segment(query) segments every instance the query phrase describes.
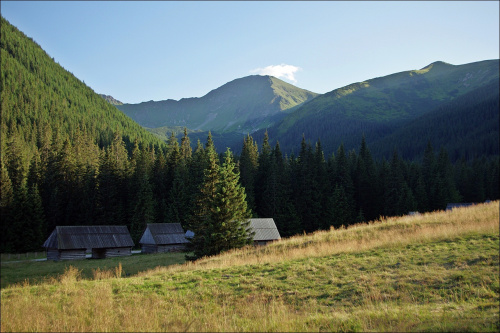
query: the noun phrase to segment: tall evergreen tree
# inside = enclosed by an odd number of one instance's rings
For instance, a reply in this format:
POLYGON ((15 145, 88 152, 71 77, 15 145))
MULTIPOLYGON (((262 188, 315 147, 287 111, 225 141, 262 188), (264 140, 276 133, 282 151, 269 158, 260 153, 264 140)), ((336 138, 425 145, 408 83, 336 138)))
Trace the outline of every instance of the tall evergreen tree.
POLYGON ((186 257, 192 260, 207 256, 215 255, 233 248, 237 248, 251 243, 253 237, 248 232, 250 214, 247 207, 244 190, 239 184, 239 174, 236 168, 231 152, 227 150, 222 168, 219 166, 217 155, 212 147, 207 146, 207 158, 209 167, 205 171, 204 183, 201 188, 196 208, 192 218, 191 226, 195 236, 190 239, 190 248, 195 255, 186 257))
POLYGON ((192 156, 192 150, 189 137, 188 136, 187 132, 187 128, 184 128, 184 135, 182 139, 181 138, 180 154, 181 160, 183 160, 187 164, 190 160, 192 156))
POLYGON ((248 133, 243 142, 243 146, 239 162, 240 176, 241 184, 245 189, 247 198, 247 202, 249 207, 252 211, 256 211, 256 207, 254 195, 255 189, 255 183, 257 175, 258 167, 258 162, 259 156, 257 143, 253 139, 248 133))

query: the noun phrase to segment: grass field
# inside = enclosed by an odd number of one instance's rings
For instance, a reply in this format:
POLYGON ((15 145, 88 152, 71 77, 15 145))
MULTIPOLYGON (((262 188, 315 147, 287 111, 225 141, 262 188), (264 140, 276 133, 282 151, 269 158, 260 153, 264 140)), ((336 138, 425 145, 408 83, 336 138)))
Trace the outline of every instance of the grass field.
MULTIPOLYGON (((482 331, 499 332, 500 285, 499 277, 499 202, 489 204, 409 217, 391 218, 338 230, 324 231, 282 240, 265 247, 234 250, 212 258, 205 258, 193 263, 165 266, 160 261, 155 265, 160 267, 123 277, 127 270, 126 261, 93 260, 103 265, 110 262, 109 269, 101 268, 99 274, 85 273, 79 262, 66 262, 66 273, 37 284, 23 283, 1 289, 1 331, 8 331, 482 331)), ((134 257, 147 259, 142 255, 134 257)))
POLYGON ((31 261, 25 259, 21 261, 2 261, 0 273, 0 284, 2 289, 10 285, 21 283, 38 284, 61 275, 71 266, 77 269, 81 272, 81 277, 85 279, 92 279, 99 274, 103 275, 105 271, 115 271, 121 264, 123 277, 129 276, 160 266, 164 266, 176 264, 181 264, 185 262, 185 253, 165 253, 161 254, 135 254, 131 256, 105 259, 93 259, 62 261, 31 261))

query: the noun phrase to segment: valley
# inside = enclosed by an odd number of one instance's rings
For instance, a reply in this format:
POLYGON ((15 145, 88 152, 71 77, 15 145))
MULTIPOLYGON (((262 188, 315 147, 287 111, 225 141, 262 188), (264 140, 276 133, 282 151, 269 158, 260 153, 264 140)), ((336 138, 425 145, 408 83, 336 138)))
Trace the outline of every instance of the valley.
MULTIPOLYGON (((360 81, 320 94, 300 88, 268 74, 239 77, 201 96, 129 104, 106 94, 99 94, 56 61, 40 45, 2 17, 0 40, 1 64, 0 182, 1 254, 1 331, 231 331, 462 331, 499 332, 499 223, 500 176, 499 59, 453 65, 438 60, 418 70, 409 70, 360 81), (20 261, 11 258, 44 258, 60 259, 45 241, 59 225, 78 230, 92 226, 123 230, 130 256, 101 259, 85 259, 85 244, 68 251, 71 260, 80 252, 82 260, 20 261), (183 253, 137 254, 144 232, 151 224, 178 223, 183 253), (272 232, 280 235, 264 246, 253 246, 254 234, 249 226, 251 218, 273 219, 272 232)), ((299 67, 282 65, 250 72, 287 70, 289 82, 299 67)))

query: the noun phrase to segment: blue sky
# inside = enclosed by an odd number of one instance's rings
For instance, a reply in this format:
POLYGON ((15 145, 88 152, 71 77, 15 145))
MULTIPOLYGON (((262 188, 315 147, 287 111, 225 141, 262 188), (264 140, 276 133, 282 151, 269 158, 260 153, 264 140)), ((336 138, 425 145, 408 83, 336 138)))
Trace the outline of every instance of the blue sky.
POLYGON ((499 58, 499 1, 414 1, 388 2, 286 1, 265 2, 251 1, 196 1, 192 2, 160 1, 143 2, 129 1, 51 2, 1 1, 1 15, 38 43, 51 57, 98 93, 108 94, 123 102, 136 103, 144 101, 200 97, 231 80, 254 74, 271 74, 299 87, 319 93, 324 93, 349 84, 406 70, 419 69, 437 60, 457 65, 483 60, 499 58))

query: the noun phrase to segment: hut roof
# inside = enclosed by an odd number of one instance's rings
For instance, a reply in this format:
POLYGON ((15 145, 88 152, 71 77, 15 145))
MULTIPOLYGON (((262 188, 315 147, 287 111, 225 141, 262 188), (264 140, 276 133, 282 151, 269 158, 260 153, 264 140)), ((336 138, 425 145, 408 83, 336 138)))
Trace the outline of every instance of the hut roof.
POLYGON ((276 240, 281 238, 279 232, 273 219, 271 218, 257 218, 255 219, 250 219, 250 229, 254 231, 255 233, 254 237, 254 241, 259 241, 276 240))
POLYGON ((158 245, 175 244, 179 244, 188 243, 188 241, 186 240, 184 231, 180 223, 153 223, 151 224, 147 224, 147 228, 143 234, 139 243, 142 244, 154 244, 158 245))
POLYGON ((56 248, 61 250, 89 248, 105 248, 128 247, 134 246, 134 243, 126 226, 56 226, 55 229, 43 245, 43 247, 50 248, 56 248))
POLYGON ((446 209, 447 210, 452 210, 453 208, 466 207, 474 205, 476 203, 448 203, 446 209))

